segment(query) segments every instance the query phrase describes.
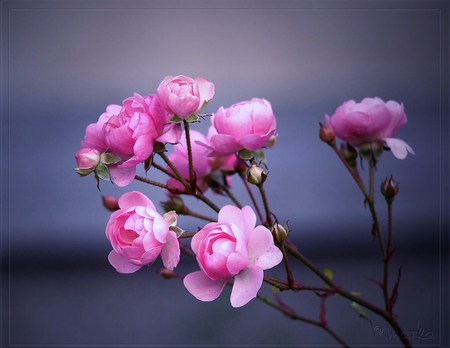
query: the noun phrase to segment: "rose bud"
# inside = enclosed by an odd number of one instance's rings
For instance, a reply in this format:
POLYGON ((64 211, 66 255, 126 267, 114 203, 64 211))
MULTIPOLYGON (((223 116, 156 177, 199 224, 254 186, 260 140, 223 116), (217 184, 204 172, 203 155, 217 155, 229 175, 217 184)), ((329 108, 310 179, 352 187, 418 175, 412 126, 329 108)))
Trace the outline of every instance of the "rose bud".
POLYGON ((389 178, 385 178, 385 179, 382 183, 380 188, 383 195, 387 201, 392 201, 397 194, 399 190, 399 186, 397 182, 396 183, 392 176, 389 178))
POLYGON ((247 181, 252 184, 258 186, 262 185, 266 179, 267 177, 267 172, 262 168, 257 166, 257 165, 253 165, 248 169, 247 176, 247 181))
POLYGON ((105 195, 107 196, 102 196, 102 201, 105 208, 111 211, 115 211, 119 209, 118 199, 114 196, 110 195, 105 195))
POLYGON ((78 168, 79 169, 92 169, 92 170, 96 168, 100 161, 100 153, 98 150, 90 148, 82 148, 77 152, 75 156, 78 168))
POLYGON ((280 224, 276 223, 273 226, 272 230, 272 234, 274 238, 275 243, 279 245, 283 244, 287 236, 288 232, 288 230, 280 224))
POLYGON ((330 119, 328 115, 325 115, 326 124, 319 123, 320 127, 319 134, 320 139, 324 142, 330 144, 335 140, 335 135, 334 130, 330 123, 330 119))

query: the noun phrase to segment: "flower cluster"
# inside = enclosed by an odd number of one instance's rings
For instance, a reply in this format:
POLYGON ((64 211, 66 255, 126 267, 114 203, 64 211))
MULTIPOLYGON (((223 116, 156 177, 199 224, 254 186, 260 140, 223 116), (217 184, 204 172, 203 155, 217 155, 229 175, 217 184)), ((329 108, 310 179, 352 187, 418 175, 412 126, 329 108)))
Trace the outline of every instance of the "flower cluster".
MULTIPOLYGON (((136 93, 118 105, 110 104, 96 122, 87 126, 80 150, 76 153, 77 173, 84 177, 92 173, 99 188, 100 180, 109 180, 116 186, 123 187, 136 180, 165 189, 169 200, 164 202, 165 214, 160 214, 152 201, 140 191, 125 192, 119 199, 111 196, 103 196, 103 205, 112 212, 106 227, 106 236, 112 247, 108 260, 119 273, 132 273, 160 258, 164 267, 161 273, 166 278, 172 277, 180 261, 180 250, 196 258, 198 269, 182 277, 186 290, 200 301, 212 301, 219 297, 226 285, 231 285, 231 306, 239 308, 258 296, 264 281, 279 290, 304 290, 308 288, 294 280, 288 261, 288 252, 327 283, 326 288, 310 287, 321 299, 321 321, 304 320, 330 332, 325 319, 325 301, 327 296, 339 294, 358 305, 359 299, 335 284, 329 274, 322 273, 300 254, 288 239, 289 227, 281 225, 276 216, 270 209, 264 186, 268 173, 264 151, 274 145, 278 137, 276 119, 270 102, 261 98, 242 101, 227 107, 221 107, 213 114, 200 113, 215 95, 215 85, 203 77, 193 78, 180 75, 165 77, 154 93, 143 96, 136 93), (242 180, 253 206, 241 204, 231 192, 231 178, 234 174, 242 180), (213 218, 193 211, 183 202, 182 195, 192 196, 203 202, 218 214, 213 218), (179 215, 189 215, 209 222, 196 232, 186 232, 179 225, 179 215), (146 172, 152 167, 168 176, 164 183, 137 175, 137 167, 142 163, 146 172), (288 281, 279 280, 263 273, 283 262, 288 281), (215 194, 226 196, 234 203, 220 207, 204 194, 210 189, 215 194), (189 128, 192 123, 209 118, 210 123, 207 135, 189 128), (264 208, 262 212, 249 184, 258 188, 264 208), (191 238, 191 251, 182 241, 186 238, 191 238), (156 163, 158 158, 165 163, 156 163)), ((351 99, 339 106, 331 117, 325 114, 325 123, 320 126, 320 138, 334 149, 360 188, 373 216, 373 236, 379 239, 384 261, 384 279, 381 283, 386 308, 384 312, 376 308, 376 312, 392 323, 396 320, 391 310, 396 300, 397 284, 389 297, 387 285, 389 259, 392 255, 391 230, 385 248, 374 203, 374 170, 382 151, 389 150, 400 160, 414 152, 408 144, 394 136, 407 121, 403 105, 393 101, 384 102, 381 98, 366 98, 358 103, 351 99), (361 161, 368 160, 370 169, 370 188, 366 189, 357 167, 358 154, 361 161), (336 146, 336 137, 343 141, 340 149, 336 146)), ((390 208, 400 188, 392 176, 382 182, 380 190, 390 208)), ((279 300, 279 304, 264 300, 291 318, 298 318, 292 309, 279 300)), ((361 305, 371 308, 367 301, 359 301, 361 305)))

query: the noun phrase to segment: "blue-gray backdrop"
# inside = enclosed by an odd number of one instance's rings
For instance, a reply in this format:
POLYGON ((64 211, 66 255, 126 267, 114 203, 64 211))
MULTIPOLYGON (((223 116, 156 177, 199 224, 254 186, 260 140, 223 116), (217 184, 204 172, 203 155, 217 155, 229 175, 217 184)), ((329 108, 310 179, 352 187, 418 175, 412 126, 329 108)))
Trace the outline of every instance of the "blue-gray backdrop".
MULTIPOLYGON (((448 133, 446 84, 448 80, 448 2, 365 2, 238 1, 2 1, 2 35, 3 81, 2 103, 3 297, 3 343, 8 344, 119 344, 123 345, 202 344, 311 344, 334 343, 322 331, 292 322, 254 301, 245 309, 231 310, 225 294, 214 304, 201 304, 185 292, 180 282, 165 282, 153 273, 160 265, 126 277, 113 272, 106 259, 110 246, 103 233, 109 214, 101 207, 100 196, 91 177, 80 179, 73 171, 74 157, 87 124, 95 122, 108 104, 119 103, 134 92, 144 94, 153 93, 164 75, 204 76, 216 84, 216 95, 206 112, 257 96, 270 100, 277 118, 279 141, 267 154, 270 172, 267 187, 271 205, 281 221, 290 220, 293 239, 324 267, 336 269, 342 280, 380 300, 378 288, 367 279, 380 277, 380 260, 370 236, 370 217, 358 189, 330 149, 318 139, 318 124, 326 113, 331 114, 345 100, 376 96, 404 103, 409 123, 397 134, 414 148, 416 155, 400 161, 386 152, 379 163, 376 184, 391 173, 402 187, 395 203, 395 241, 398 257, 394 265, 403 264, 404 272, 399 307, 400 319, 418 344, 443 342, 445 333, 440 327, 449 311, 442 299, 442 249, 447 245, 445 204, 447 200, 448 133), (432 333, 432 338, 418 338, 419 328, 432 333)), ((352 344, 376 344, 397 342, 381 320, 381 334, 348 310, 348 304, 338 300, 329 311, 331 321, 352 344), (342 322, 339 310, 350 320, 342 322)), ((131 189, 143 189, 156 203, 166 198, 162 191, 135 183, 122 190, 102 182, 102 193, 119 195, 131 189)), ((317 298, 308 296, 291 299, 300 312, 317 318, 317 298)), ((385 204, 377 196, 382 224, 386 223, 385 204)), ((202 221, 185 219, 185 229, 195 229, 202 221)), ((241 185, 235 180, 238 198, 247 200, 241 185)), ((318 282, 299 267, 299 278, 318 282)), ((161 180, 165 178, 151 170, 148 175, 161 180)), ((186 260, 185 272, 196 268, 186 260)), ((206 130, 209 122, 202 122, 197 129, 206 130)))

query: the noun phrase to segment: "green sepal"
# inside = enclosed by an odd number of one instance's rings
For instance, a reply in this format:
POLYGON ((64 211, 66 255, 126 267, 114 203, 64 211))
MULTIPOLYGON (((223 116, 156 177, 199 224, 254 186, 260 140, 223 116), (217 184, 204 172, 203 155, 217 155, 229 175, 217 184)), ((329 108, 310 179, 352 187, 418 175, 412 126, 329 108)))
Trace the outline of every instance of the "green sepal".
POLYGON ((254 158, 255 154, 254 152, 246 149, 243 149, 239 151, 238 154, 241 159, 245 161, 250 160, 254 158))
POLYGON ((180 116, 175 115, 173 116, 169 119, 169 122, 174 123, 179 123, 183 121, 184 120, 179 117, 180 116))
POLYGON ((254 151, 254 155, 255 159, 261 163, 266 163, 266 157, 264 151, 261 149, 254 151))
POLYGON ((184 230, 177 226, 170 226, 169 229, 171 231, 175 232, 175 233, 178 239, 185 231, 184 230))
POLYGON ((115 164, 121 161, 121 158, 118 156, 114 154, 108 153, 104 153, 102 154, 101 155, 100 162, 103 164, 110 165, 115 164))
POLYGON ((107 166, 101 163, 97 166, 95 172, 100 179, 105 180, 110 180, 109 170, 108 170, 107 166))
POLYGON ((151 155, 145 160, 144 165, 145 172, 147 173, 151 166, 153 161, 153 154, 151 155))
POLYGON ((82 177, 89 175, 93 170, 94 169, 84 169, 74 168, 74 169, 77 173, 78 174, 82 177))
POLYGON ((199 116, 196 114, 192 114, 186 119, 184 120, 189 123, 193 122, 197 122, 199 120, 199 116))

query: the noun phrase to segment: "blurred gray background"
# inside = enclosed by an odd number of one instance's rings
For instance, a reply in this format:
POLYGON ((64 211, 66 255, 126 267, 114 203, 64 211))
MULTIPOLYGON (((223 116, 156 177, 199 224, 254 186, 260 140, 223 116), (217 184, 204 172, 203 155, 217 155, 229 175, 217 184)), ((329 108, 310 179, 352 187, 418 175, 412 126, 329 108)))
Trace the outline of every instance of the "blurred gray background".
MULTIPOLYGON (((320 2, 290 1, 2 1, 2 305, 2 346, 132 345, 256 345, 316 346, 337 344, 325 332, 301 323, 293 322, 255 300, 241 309, 231 309, 228 289, 215 303, 201 303, 186 292, 179 280, 164 280, 156 274, 161 263, 127 276, 116 273, 106 259, 111 248, 103 233, 109 214, 103 207, 92 177, 80 179, 73 170, 74 157, 87 125, 96 121, 107 105, 120 102, 134 93, 153 94, 164 75, 204 76, 216 85, 216 95, 205 111, 213 112, 219 107, 256 97, 269 99, 277 118, 279 141, 267 154, 270 174, 266 185, 272 208, 281 222, 289 219, 292 240, 321 268, 332 267, 337 282, 381 304, 381 292, 370 279, 380 279, 382 266, 376 245, 370 237, 370 216, 358 189, 330 149, 318 139, 318 123, 346 100, 375 96, 404 103, 409 122, 397 135, 413 147, 417 155, 399 161, 389 153, 383 154, 377 171, 376 186, 391 173, 402 186, 394 206, 395 247, 392 275, 401 264, 403 272, 397 312, 400 321, 416 346, 446 346, 448 315, 448 210, 448 1, 352 1, 320 2), (419 332, 431 332, 425 339, 419 332)), ((329 324, 353 346, 398 345, 387 324, 372 314, 371 323, 357 317, 342 298, 331 298, 328 310, 329 324)), ((318 319, 319 300, 312 294, 284 296, 299 313, 318 319)), ((155 203, 166 199, 163 191, 136 183, 120 190, 102 181, 101 193, 119 195, 136 188, 146 193, 155 203)), ((322 284, 303 267, 295 265, 296 278, 309 285, 322 284)), ((192 231, 203 224, 201 220, 179 219, 183 228, 192 231)), ((181 275, 197 268, 193 261, 184 256, 179 271, 181 275)), ((386 208, 380 195, 376 198, 382 225, 386 231, 386 208)), ((249 202, 238 179, 233 180, 238 198, 249 202)), ((198 203, 185 199, 205 214, 213 214, 198 203)), ((148 176, 164 182, 164 177, 150 169, 148 176)), ((209 121, 196 125, 196 129, 207 131, 209 121)), ((226 199, 208 194, 222 204, 229 204, 226 199)), ((284 275, 281 266, 271 274, 284 275)))

